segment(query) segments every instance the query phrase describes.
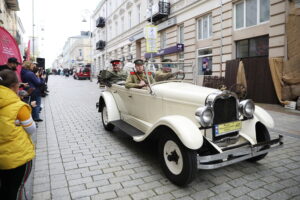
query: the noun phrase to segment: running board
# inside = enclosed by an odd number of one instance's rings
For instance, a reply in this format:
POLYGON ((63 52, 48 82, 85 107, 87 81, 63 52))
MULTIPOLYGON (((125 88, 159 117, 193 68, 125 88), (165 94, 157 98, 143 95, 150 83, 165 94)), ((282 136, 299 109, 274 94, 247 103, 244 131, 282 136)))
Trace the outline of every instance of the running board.
POLYGON ((132 137, 144 135, 144 133, 138 129, 129 124, 122 120, 117 120, 115 121, 111 121, 110 123, 117 127, 125 133, 132 137))

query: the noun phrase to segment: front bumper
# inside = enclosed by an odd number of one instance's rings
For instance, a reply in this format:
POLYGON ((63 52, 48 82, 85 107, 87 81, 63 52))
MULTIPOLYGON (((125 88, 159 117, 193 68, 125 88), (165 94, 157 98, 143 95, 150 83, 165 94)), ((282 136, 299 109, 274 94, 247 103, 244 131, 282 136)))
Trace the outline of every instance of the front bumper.
POLYGON ((218 154, 205 156, 199 156, 197 157, 198 169, 214 169, 222 167, 229 165, 249 159, 269 152, 277 149, 283 147, 283 136, 279 134, 279 137, 270 141, 253 145, 248 144, 248 145, 228 150, 218 154), (263 150, 261 149, 267 146, 268 146, 268 148, 263 150))

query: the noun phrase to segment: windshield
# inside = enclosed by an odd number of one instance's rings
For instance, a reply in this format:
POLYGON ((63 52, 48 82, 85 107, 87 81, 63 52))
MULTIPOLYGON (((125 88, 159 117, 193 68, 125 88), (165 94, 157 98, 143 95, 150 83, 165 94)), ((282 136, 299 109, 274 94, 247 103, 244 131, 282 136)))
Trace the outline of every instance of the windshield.
POLYGON ((151 74, 155 81, 154 85, 155 84, 159 83, 163 83, 171 81, 178 81, 187 80, 186 74, 190 74, 192 73, 187 71, 189 70, 192 71, 192 63, 174 62, 149 62, 151 63, 146 63, 145 68, 146 71, 151 72, 146 74, 151 74))

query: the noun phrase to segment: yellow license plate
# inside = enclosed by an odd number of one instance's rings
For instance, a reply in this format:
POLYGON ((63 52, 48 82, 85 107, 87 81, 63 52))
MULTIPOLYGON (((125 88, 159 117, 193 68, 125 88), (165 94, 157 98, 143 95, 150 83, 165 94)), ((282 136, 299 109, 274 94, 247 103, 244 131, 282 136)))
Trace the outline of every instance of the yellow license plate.
POLYGON ((215 136, 218 136, 233 132, 241 130, 242 125, 241 121, 234 121, 236 122, 225 123, 223 124, 215 125, 215 136))

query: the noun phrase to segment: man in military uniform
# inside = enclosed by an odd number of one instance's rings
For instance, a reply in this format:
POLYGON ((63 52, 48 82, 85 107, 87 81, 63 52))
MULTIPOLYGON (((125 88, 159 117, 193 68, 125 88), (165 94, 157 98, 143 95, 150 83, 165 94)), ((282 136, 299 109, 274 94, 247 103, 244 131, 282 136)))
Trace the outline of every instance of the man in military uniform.
POLYGON ((120 64, 121 66, 121 61, 119 60, 112 60, 111 63, 113 68, 112 71, 104 70, 101 71, 98 77, 98 82, 100 82, 100 84, 103 84, 109 87, 111 87, 111 85, 117 83, 121 81, 125 81, 127 76, 127 73, 121 69, 120 64))
MULTIPOLYGON (((162 69, 156 72, 155 75, 155 81, 159 82, 160 81, 164 81, 169 80, 169 79, 174 77, 179 74, 183 74, 183 72, 181 70, 177 72, 173 73, 171 71, 171 64, 163 64, 162 67, 162 69)), ((166 59, 161 62, 173 62, 169 59, 166 59)))
MULTIPOLYGON (((134 61, 135 67, 135 68, 134 72, 131 72, 129 76, 128 76, 126 80, 125 87, 129 89, 130 88, 142 88, 148 85, 148 80, 146 75, 144 71, 144 64, 143 60, 139 59, 138 59, 134 61)), ((155 82, 152 76, 152 74, 150 71, 148 74, 150 82, 150 83, 154 83, 155 82)))

